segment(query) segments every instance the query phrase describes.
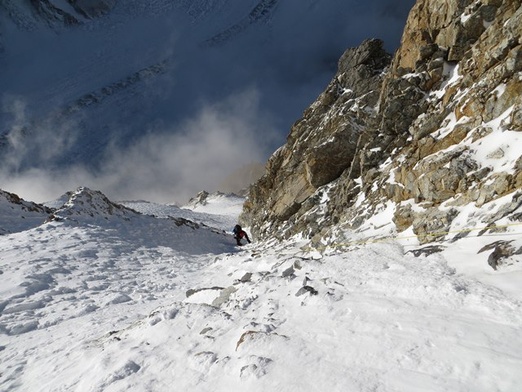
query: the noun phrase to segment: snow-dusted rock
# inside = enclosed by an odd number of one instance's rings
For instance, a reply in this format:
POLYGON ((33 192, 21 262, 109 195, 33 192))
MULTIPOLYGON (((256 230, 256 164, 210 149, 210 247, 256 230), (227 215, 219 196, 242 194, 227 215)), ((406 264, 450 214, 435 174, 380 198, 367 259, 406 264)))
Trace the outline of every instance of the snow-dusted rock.
MULTIPOLYGON (((347 50, 339 62, 338 71, 332 82, 311 107, 305 111, 303 118, 294 124, 287 139, 287 144, 274 153, 267 164, 266 174, 250 189, 249 201, 245 206, 243 218, 256 226, 256 232, 261 233, 261 227, 268 223, 277 226, 277 221, 286 221, 301 209, 307 210, 314 205, 306 202, 318 188, 336 179, 354 164, 353 158, 360 144, 359 138, 366 132, 367 123, 371 121, 382 81, 383 70, 389 65, 390 57, 383 48, 383 43, 378 40, 367 40, 360 47, 347 50)), ((304 228, 295 221, 294 232, 304 228)))
POLYGON ((116 4, 116 0, 67 0, 73 6, 75 10, 84 15, 91 18, 99 16, 105 14, 111 10, 116 4))
POLYGON ((22 231, 38 226, 45 222, 45 221, 53 211, 52 209, 39 204, 23 200, 18 195, 0 190, 0 235, 3 234, 22 231))
POLYGON ((519 2, 503 0, 485 2, 448 0, 437 4, 432 0, 419 0, 411 11, 403 36, 402 43, 388 69, 384 56, 371 56, 368 42, 346 52, 339 64, 339 71, 333 81, 291 130, 286 144, 270 157, 265 176, 252 187, 241 220, 251 225, 256 236, 286 238, 299 233, 321 246, 332 241, 332 232, 368 232, 378 220, 388 235, 411 230, 420 242, 439 241, 455 237, 451 232, 491 224, 494 216, 520 223, 520 208, 510 209, 510 214, 502 214, 522 186, 520 109, 522 103, 522 8, 519 2), (345 227, 339 231, 339 222, 345 227))
POLYGON ((68 200, 61 208, 56 210, 52 219, 58 220, 66 218, 76 220, 96 220, 101 221, 116 218, 129 219, 141 214, 129 208, 111 201, 100 191, 93 191, 86 187, 80 187, 75 191, 67 192, 68 200))

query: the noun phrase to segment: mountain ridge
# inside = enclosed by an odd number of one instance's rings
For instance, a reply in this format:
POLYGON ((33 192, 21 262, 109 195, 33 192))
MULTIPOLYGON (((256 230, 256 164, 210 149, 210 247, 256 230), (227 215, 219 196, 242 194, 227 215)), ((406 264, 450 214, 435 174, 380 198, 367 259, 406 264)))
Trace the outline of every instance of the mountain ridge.
MULTIPOLYGON (((0 151, 2 187, 20 194, 24 193, 18 179, 25 179, 33 184, 27 191, 34 201, 43 193, 35 189, 32 173, 39 170, 38 185, 47 194, 41 201, 53 198, 47 184, 62 179, 54 188, 71 189, 87 183, 103 189, 115 199, 150 199, 143 190, 152 184, 131 184, 141 179, 126 176, 124 167, 136 161, 130 155, 149 155, 144 164, 158 158, 155 152, 143 152, 159 138, 173 150, 196 128, 204 135, 193 142, 197 150, 215 152, 209 145, 216 129, 242 147, 236 149, 228 140, 229 150, 213 157, 221 173, 209 177, 206 168, 198 167, 198 159, 194 155, 176 160, 166 153, 150 169, 158 179, 156 187, 161 203, 169 200, 169 191, 161 185, 177 177, 196 184, 181 184, 178 188, 191 190, 175 199, 186 199, 202 189, 214 190, 241 165, 264 161, 284 138, 282 133, 314 98, 335 71, 335 61, 342 53, 348 40, 363 34, 356 25, 345 20, 357 11, 360 19, 386 21, 381 24, 370 23, 368 27, 396 37, 390 45, 396 47, 406 12, 413 0, 403 3, 393 12, 381 12, 372 5, 330 0, 320 5, 314 0, 297 3, 251 0, 201 0, 189 2, 184 0, 143 2, 136 0, 117 2, 106 12, 82 18, 79 23, 66 25, 57 17, 37 13, 35 7, 44 1, 22 2, 7 1, 0 4, 0 34, 4 51, 0 54, 2 102, 0 120, 0 151), (204 43, 236 25, 244 27, 216 47, 204 43), (107 185, 106 173, 116 166, 120 168, 110 176, 129 186, 107 185), (194 167, 199 171, 197 177, 185 172, 194 167), (126 194, 120 189, 131 189, 132 193, 126 194), (126 165, 116 161, 128 158, 126 165)), ((69 0, 46 0, 48 5, 65 11, 73 9, 69 0)), ((100 0, 100 8, 114 4, 100 0)), ((84 6, 98 1, 83 1, 84 6)))

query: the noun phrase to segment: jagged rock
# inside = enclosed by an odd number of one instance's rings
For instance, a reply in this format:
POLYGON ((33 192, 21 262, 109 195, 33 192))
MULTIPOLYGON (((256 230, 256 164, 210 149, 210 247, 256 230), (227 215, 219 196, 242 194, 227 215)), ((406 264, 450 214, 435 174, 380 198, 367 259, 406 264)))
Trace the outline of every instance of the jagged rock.
POLYGON ((80 219, 87 220, 109 220, 114 217, 122 218, 127 220, 140 214, 132 209, 111 201, 101 192, 92 190, 86 187, 79 187, 76 191, 68 192, 64 197, 69 199, 63 206, 55 211, 53 215, 53 220, 71 219, 76 220, 80 219))
POLYGON ((522 132, 522 105, 518 105, 514 107, 510 117, 510 121, 511 127, 514 131, 517 131, 522 132))
POLYGON ((200 335, 204 335, 213 330, 213 328, 211 327, 206 327, 200 331, 200 335))
POLYGON ((502 219, 506 217, 510 217, 510 219, 514 221, 518 221, 522 216, 520 212, 516 213, 522 209, 522 192, 519 191, 512 196, 511 202, 505 204, 501 207, 493 214, 489 217, 487 221, 488 225, 492 224, 498 220, 502 219))
POLYGON ((1 218, 0 223, 0 235, 23 231, 32 228, 36 227, 42 224, 54 213, 54 209, 32 202, 24 200, 14 193, 6 192, 0 189, 0 214, 1 218))
POLYGON ((253 274, 249 272, 247 273, 245 273, 239 280, 239 282, 244 283, 250 282, 253 274))
MULTIPOLYGON (((360 47, 347 50, 340 60, 337 74, 326 90, 293 126, 287 139, 287 143, 272 156, 267 164, 266 174, 249 190, 249 201, 245 204, 241 220, 252 222, 254 235, 260 235, 262 231, 270 231, 270 227, 263 227, 265 222, 271 222, 270 226, 274 226, 289 219, 301 210, 305 201, 311 197, 318 188, 336 179, 348 168, 352 167, 358 146, 364 138, 364 123, 373 116, 384 69, 389 63, 391 56, 384 51, 381 40, 367 40, 360 47)), ((308 203, 304 208, 311 209, 316 203, 308 203)))
POLYGON ((423 213, 417 213, 412 225, 414 233, 416 234, 420 243, 423 244, 430 242, 443 240, 448 233, 451 222, 459 212, 455 209, 446 210, 430 209, 423 213))
POLYGON ((442 2, 435 0, 423 0, 416 3, 410 13, 405 29, 400 48, 396 57, 396 69, 404 69, 406 73, 417 69, 428 61, 439 48, 447 48, 447 61, 460 61, 463 55, 485 30, 487 25, 492 22, 502 1, 488 2, 477 2, 473 0, 446 1, 442 2))
MULTIPOLYGON (((496 146, 487 153, 476 151, 494 131, 522 131, 522 7, 520 1, 504 0, 475 1, 471 0, 418 0, 410 13, 399 49, 389 66, 387 56, 380 51, 378 41, 366 41, 361 47, 348 50, 340 60, 338 73, 326 89, 292 128, 285 145, 270 158, 265 175, 251 188, 241 219, 249 223, 257 236, 285 238, 297 233, 318 242, 327 237, 331 226, 340 224, 355 231, 390 201, 396 205, 393 221, 400 232, 412 226, 421 243, 442 240, 461 206, 473 204, 476 208, 522 188, 522 156, 515 160, 503 146, 496 146), (514 165, 484 165, 484 159, 503 161, 509 156, 514 165), (414 212, 407 204, 422 203, 414 212)), ((486 214, 494 217, 495 210, 486 214)))
POLYGON ((318 291, 313 288, 314 287, 308 286, 302 286, 295 295, 296 296, 298 297, 308 293, 311 295, 318 295, 318 291))
POLYGON ((200 191, 195 197, 190 199, 188 204, 191 205, 195 206, 196 205, 203 205, 203 206, 207 204, 207 199, 209 195, 210 194, 206 191, 200 191))
POLYGON ((514 241, 496 241, 481 248, 478 252, 479 253, 489 250, 493 250, 493 252, 489 255, 488 260, 488 264, 496 271, 502 263, 502 261, 514 255, 522 254, 522 248, 517 249, 510 243, 514 241))
POLYGON ((26 201, 20 197, 16 194, 0 190, 0 199, 3 201, 12 205, 16 205, 20 210, 30 212, 37 212, 43 214, 50 214, 53 210, 43 205, 32 202, 26 201))
POLYGON ((288 277, 292 277, 294 275, 295 271, 294 267, 292 266, 290 266, 290 267, 283 271, 282 273, 282 277, 286 278, 288 277))
POLYGON ((190 289, 186 291, 186 297, 188 298, 199 292, 207 290, 220 291, 225 289, 224 287, 214 286, 213 287, 207 288, 194 289, 190 289))
POLYGON ((413 224, 414 220, 414 213, 410 204, 404 206, 400 205, 396 208, 393 219, 399 233, 409 228, 413 224))
POLYGON ((428 246, 421 248, 408 251, 407 253, 411 253, 416 257, 418 257, 422 255, 428 256, 432 254, 441 252, 446 248, 442 246, 433 245, 435 246, 428 246))
POLYGON ((250 341, 254 341, 260 339, 271 339, 273 338, 286 340, 289 337, 273 332, 267 332, 261 331, 249 330, 242 333, 242 334, 236 344, 236 352, 244 344, 250 341))

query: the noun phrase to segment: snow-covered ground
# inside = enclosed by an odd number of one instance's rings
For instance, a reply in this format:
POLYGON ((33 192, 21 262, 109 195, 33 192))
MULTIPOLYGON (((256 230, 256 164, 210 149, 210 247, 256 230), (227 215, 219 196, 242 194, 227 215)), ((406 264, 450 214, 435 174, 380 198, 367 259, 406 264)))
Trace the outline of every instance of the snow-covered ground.
MULTIPOLYGON (((519 391, 522 384, 522 317, 520 296, 513 290, 506 292, 448 266, 448 256, 468 262, 471 256, 462 240, 460 248, 417 258, 404 246, 392 241, 316 251, 297 238, 283 243, 256 243, 238 249, 228 231, 240 212, 242 200, 236 197, 211 196, 204 205, 196 203, 185 209, 146 202, 123 202, 134 211, 119 207, 99 195, 85 190, 71 193, 68 202, 54 214, 54 220, 26 230, 0 236, 0 390, 9 391, 391 391, 519 391)), ((504 275, 491 270, 492 282, 501 283, 504 275)))

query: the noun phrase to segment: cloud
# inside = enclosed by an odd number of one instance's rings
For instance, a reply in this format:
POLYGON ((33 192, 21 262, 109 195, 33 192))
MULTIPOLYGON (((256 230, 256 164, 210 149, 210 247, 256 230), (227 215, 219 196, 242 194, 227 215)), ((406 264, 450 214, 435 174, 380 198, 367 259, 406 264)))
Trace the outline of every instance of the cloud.
POLYGON ((113 200, 132 199, 143 199, 160 202, 184 202, 201 190, 214 191, 233 171, 246 164, 262 161, 266 155, 268 146, 275 132, 260 110, 259 103, 259 95, 255 89, 249 89, 239 94, 229 97, 223 101, 202 106, 195 117, 187 120, 175 130, 165 128, 162 132, 156 131, 145 136, 126 148, 114 146, 108 149, 97 171, 78 165, 61 168, 32 168, 18 173, 14 176, 5 171, 0 174, 0 182, 5 189, 32 201, 43 202, 57 198, 66 191, 74 189, 79 186, 86 186, 100 190, 113 200), (263 134, 265 143, 259 141, 258 134, 263 134))
POLYGON ((14 96, 4 95, 2 102, 2 114, 10 119, 8 126, 9 131, 4 136, 9 147, 2 150, 2 170, 16 172, 23 170, 28 161, 44 164, 62 156, 66 152, 73 147, 77 137, 77 126, 80 117, 72 118, 63 116, 57 113, 52 113, 38 122, 33 121, 27 114, 27 105, 24 99, 14 96))
POLYGON ((369 0, 364 2, 352 0, 304 0, 299 2, 279 2, 272 19, 255 23, 239 35, 216 47, 201 47, 203 41, 236 23, 252 9, 244 3, 238 2, 233 15, 211 14, 196 15, 194 21, 186 19, 179 8, 152 15, 145 12, 134 15, 123 1, 119 7, 131 13, 113 26, 101 24, 93 28, 68 30, 64 34, 24 32, 6 37, 6 56, 0 57, 3 112, 0 121, 1 132, 9 131, 10 152, 1 151, 0 187, 36 201, 46 201, 80 185, 100 189, 113 199, 141 198, 159 201, 184 200, 202 189, 211 190, 239 166, 256 161, 265 162, 269 155, 282 144, 292 125, 327 85, 335 71, 338 59, 345 49, 359 45, 365 38, 383 38, 389 51, 397 48, 407 12, 415 1, 369 0), (125 87, 73 115, 65 115, 64 108, 89 93, 102 91, 119 83, 125 87), (164 60, 169 64, 165 72, 132 85, 127 82, 136 72, 164 60))
POLYGON ((259 143, 256 134, 262 133, 268 143, 275 132, 264 120, 259 108, 259 96, 255 90, 248 90, 238 95, 232 96, 221 102, 204 106, 195 117, 184 122, 178 129, 155 132, 143 138, 126 150, 109 151, 106 164, 101 174, 105 187, 120 197, 132 195, 167 201, 186 199, 202 189, 213 190, 233 171, 244 164, 261 161, 266 154, 267 144, 259 143))

